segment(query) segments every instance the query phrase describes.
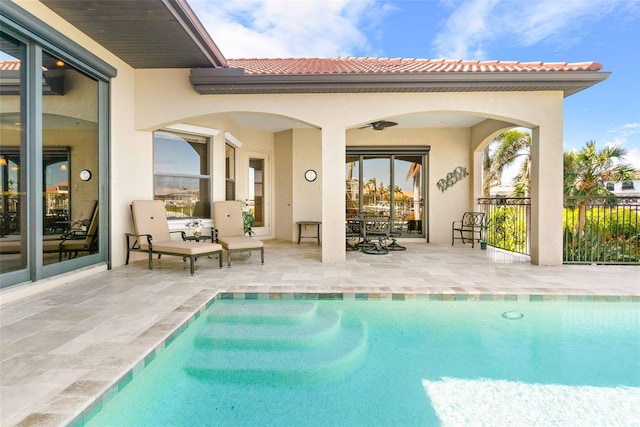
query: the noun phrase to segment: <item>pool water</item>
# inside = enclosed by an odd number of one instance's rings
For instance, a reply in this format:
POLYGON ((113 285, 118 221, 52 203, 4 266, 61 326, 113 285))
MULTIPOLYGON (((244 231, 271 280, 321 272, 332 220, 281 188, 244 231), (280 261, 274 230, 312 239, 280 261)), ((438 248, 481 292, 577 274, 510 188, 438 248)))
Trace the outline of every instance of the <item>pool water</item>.
POLYGON ((621 425, 640 425, 640 305, 633 303, 569 303, 389 301, 305 301, 218 300, 102 407, 85 425, 92 426, 384 426, 621 425))

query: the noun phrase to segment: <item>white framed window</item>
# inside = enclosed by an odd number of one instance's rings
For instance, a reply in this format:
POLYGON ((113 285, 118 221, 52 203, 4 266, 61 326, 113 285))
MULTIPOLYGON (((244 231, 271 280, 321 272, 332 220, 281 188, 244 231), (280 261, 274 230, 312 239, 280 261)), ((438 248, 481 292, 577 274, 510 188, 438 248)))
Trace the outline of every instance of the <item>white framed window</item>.
POLYGON ((210 217, 210 204, 211 172, 209 163, 210 139, 203 136, 174 132, 164 131, 155 131, 153 136, 154 182, 154 199, 164 201, 168 218, 190 218, 194 217, 205 218, 210 217))

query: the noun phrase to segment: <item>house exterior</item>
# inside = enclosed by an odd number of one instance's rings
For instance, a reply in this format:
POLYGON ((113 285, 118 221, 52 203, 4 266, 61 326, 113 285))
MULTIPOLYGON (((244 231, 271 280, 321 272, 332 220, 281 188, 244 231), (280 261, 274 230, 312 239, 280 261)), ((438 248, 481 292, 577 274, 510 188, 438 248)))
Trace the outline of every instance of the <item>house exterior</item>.
POLYGON ((230 199, 245 200, 256 216, 255 238, 297 241, 297 221, 322 220, 322 263, 345 262, 345 219, 351 202, 361 210, 366 194, 375 199, 376 188, 366 190, 374 169, 381 188, 375 206, 394 210, 400 222, 414 225, 407 235, 429 242, 449 242, 451 221, 474 209, 481 194, 482 154, 489 143, 500 131, 521 126, 532 131, 532 168, 531 263, 543 265, 562 264, 562 223, 563 99, 608 78, 599 63, 535 63, 363 58, 227 59, 217 47, 184 0, 109 1, 16 0, 0 3, 2 30, 0 92, 3 238, 21 241, 19 253, 0 253, 1 286, 35 282, 64 274, 67 279, 125 264, 125 233, 133 231, 129 206, 132 199, 164 199, 172 228, 185 229, 186 218, 201 217, 209 221, 211 201, 230 199), (73 222, 74 207, 87 199, 98 200, 100 236, 95 251, 59 262, 48 258, 41 243, 49 237, 42 225, 53 217, 40 195, 57 181, 68 183, 67 199, 57 202, 70 206, 68 217, 58 223, 73 222), (467 172, 442 192, 436 184, 461 169, 467 172), (316 180, 304 179, 308 170, 317 171, 316 180), (388 128, 379 124, 385 120, 396 124, 388 128))

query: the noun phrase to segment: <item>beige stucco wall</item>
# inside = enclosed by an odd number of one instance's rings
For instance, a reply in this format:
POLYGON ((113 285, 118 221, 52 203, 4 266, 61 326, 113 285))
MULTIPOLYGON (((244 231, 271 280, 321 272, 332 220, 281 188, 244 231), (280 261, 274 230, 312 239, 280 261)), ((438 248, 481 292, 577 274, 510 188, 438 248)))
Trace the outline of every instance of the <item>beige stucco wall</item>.
POLYGON ((293 159, 292 172, 293 196, 293 222, 290 227, 295 227, 294 234, 294 238, 297 239, 298 230, 295 226, 295 222, 300 221, 322 221, 322 160, 321 131, 314 129, 295 129, 293 132, 293 159), (304 172, 310 169, 315 170, 318 175, 315 181, 309 182, 304 179, 304 172))

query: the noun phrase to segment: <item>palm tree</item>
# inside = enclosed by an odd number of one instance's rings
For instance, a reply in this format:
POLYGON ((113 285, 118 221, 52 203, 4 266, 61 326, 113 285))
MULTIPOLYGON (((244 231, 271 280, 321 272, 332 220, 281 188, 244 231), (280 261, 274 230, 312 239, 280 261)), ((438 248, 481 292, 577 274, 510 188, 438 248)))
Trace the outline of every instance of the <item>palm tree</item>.
MULTIPOLYGON (((618 182, 632 180, 635 176, 636 171, 630 164, 622 163, 622 159, 626 153, 625 149, 618 145, 608 146, 598 151, 595 141, 589 140, 584 147, 577 151, 564 152, 564 196, 610 196, 614 193, 606 189, 606 182, 618 182)), ((583 232, 586 219, 586 209, 588 200, 582 199, 579 203, 577 233, 583 232)))
POLYGON ((375 204, 376 200, 377 184, 376 177, 369 179, 369 181, 363 185, 363 190, 367 193, 369 194, 369 204, 371 204, 371 198, 373 198, 373 204, 375 204))
POLYGON ((512 129, 502 133, 495 138, 491 144, 493 148, 485 162, 484 169, 483 193, 488 197, 491 186, 501 183, 502 176, 505 169, 519 161, 521 162, 521 167, 514 179, 516 186, 513 195, 521 197, 530 195, 531 183, 530 171, 531 163, 531 134, 521 129, 512 129))
POLYGON ((413 189, 413 208, 415 219, 421 218, 420 203, 421 196, 420 187, 420 178, 422 167, 421 163, 417 163, 413 162, 410 166, 405 179, 407 180, 412 179, 413 189))

